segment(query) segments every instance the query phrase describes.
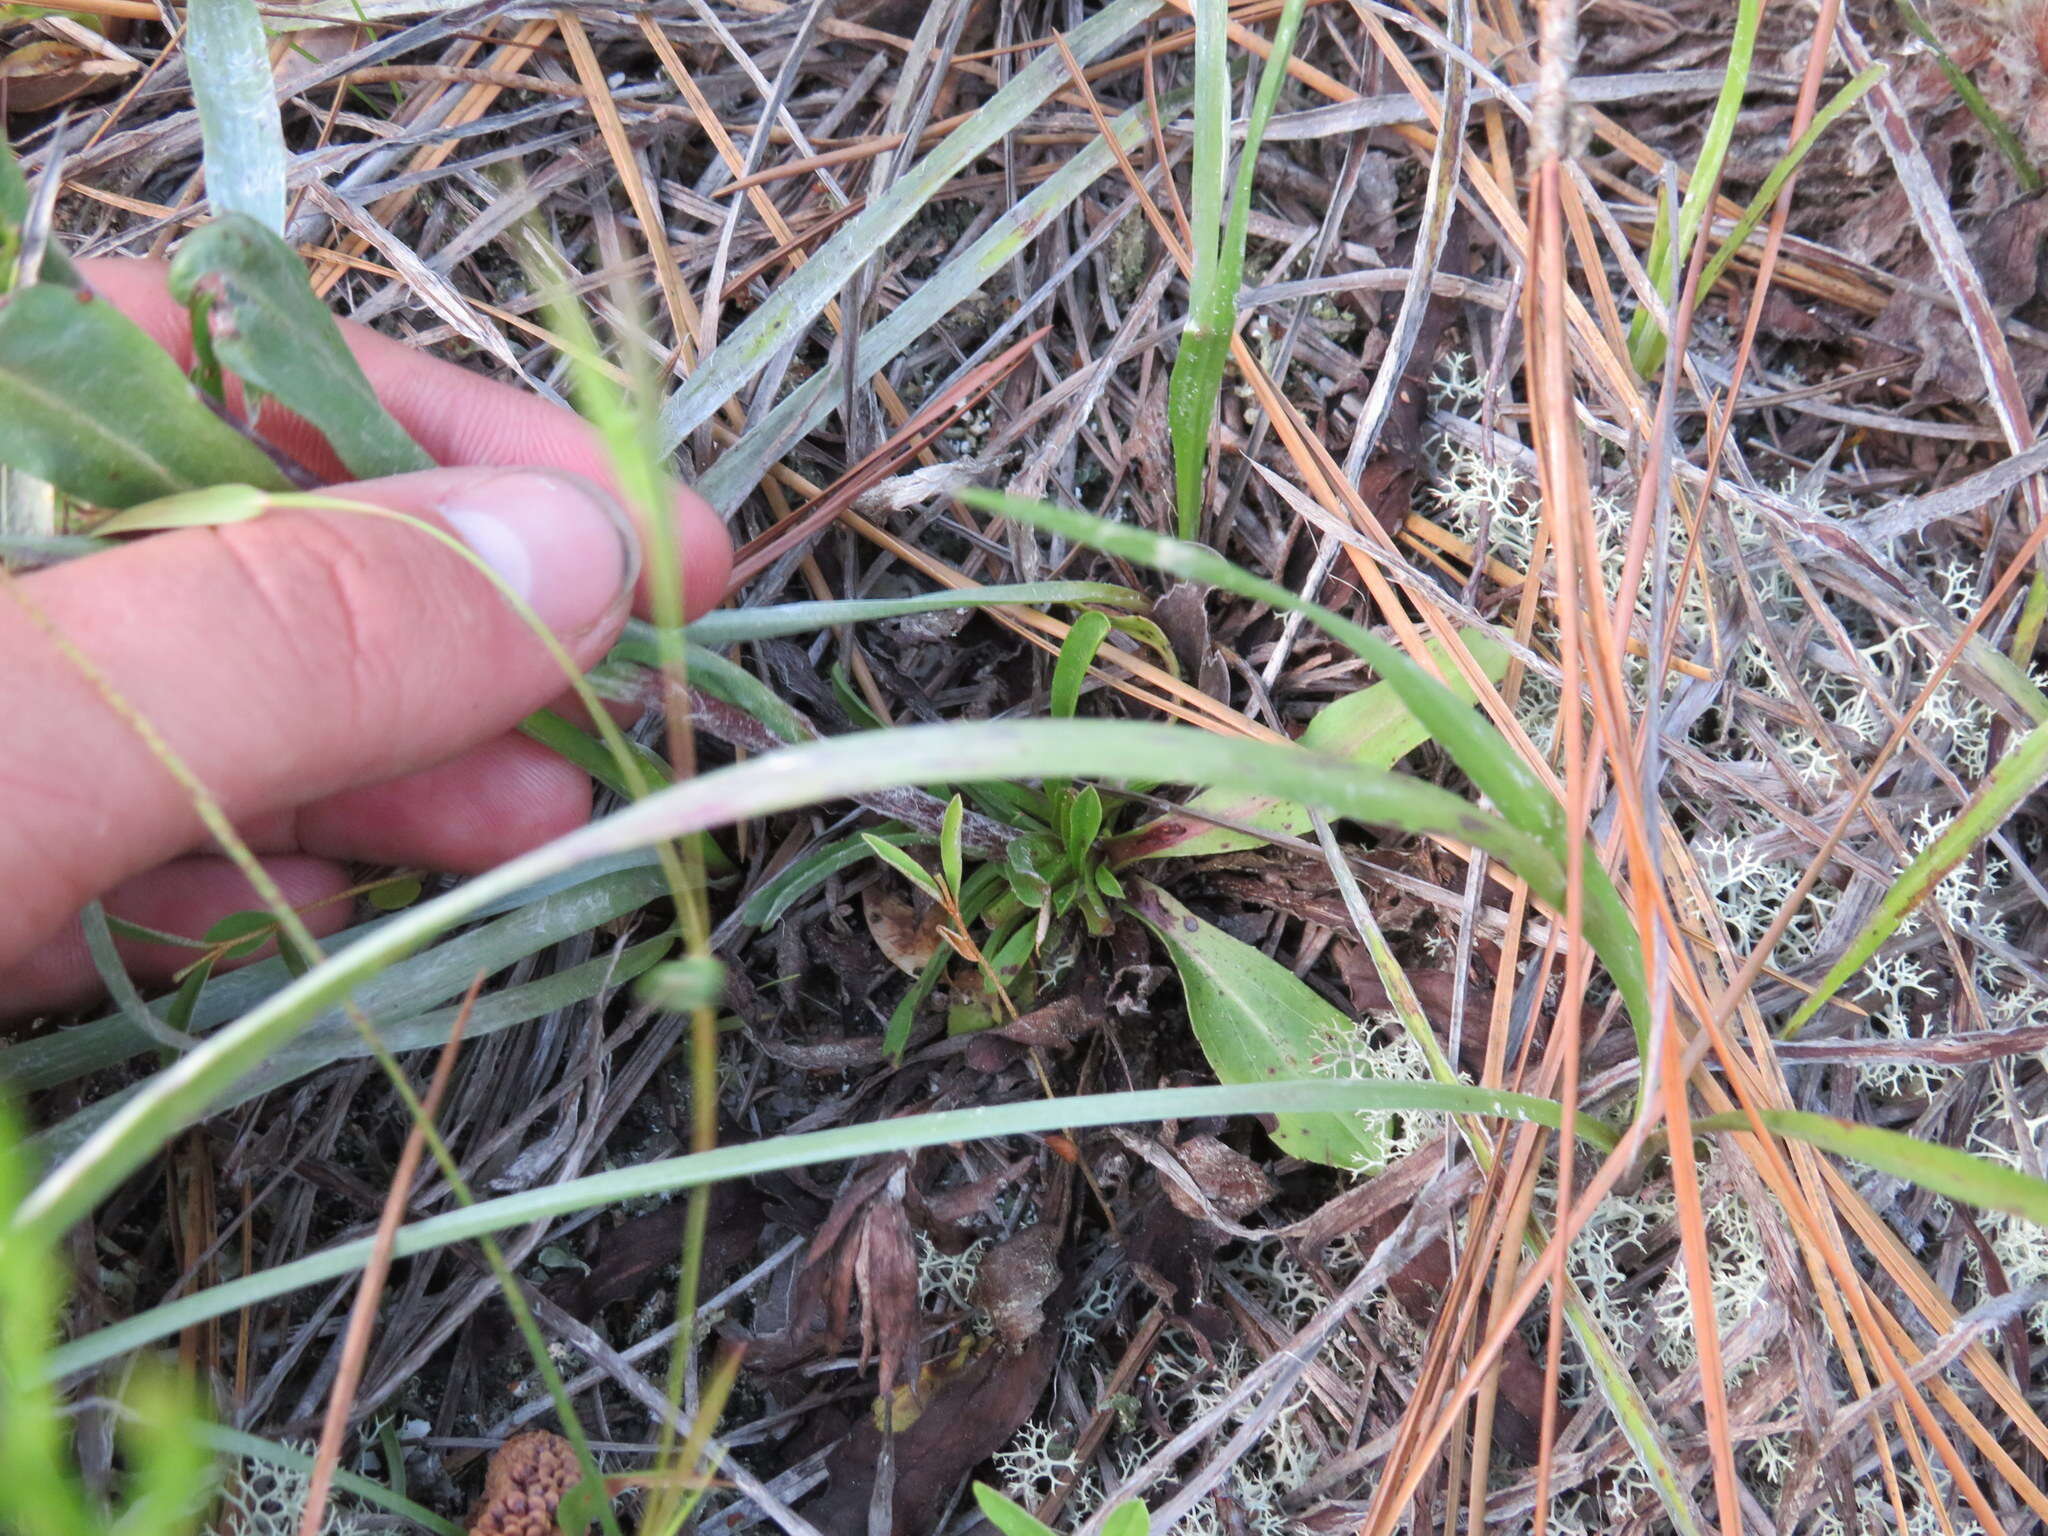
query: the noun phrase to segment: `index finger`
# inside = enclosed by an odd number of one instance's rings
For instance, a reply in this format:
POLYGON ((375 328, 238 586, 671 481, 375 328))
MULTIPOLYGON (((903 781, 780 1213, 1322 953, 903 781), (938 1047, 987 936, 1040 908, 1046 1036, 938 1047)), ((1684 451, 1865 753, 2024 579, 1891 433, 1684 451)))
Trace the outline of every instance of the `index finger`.
MULTIPOLYGON (((530 393, 480 375, 350 321, 339 320, 342 334, 381 402, 437 464, 444 466, 519 466, 565 470, 590 478, 617 494, 620 488, 600 439, 583 419, 530 393)), ((99 258, 78 263, 91 286, 141 327, 188 370, 193 362, 189 315, 169 292, 167 263, 143 259, 99 258)), ((682 554, 686 607, 694 614, 715 606, 724 592, 731 568, 731 545, 722 522, 702 498, 680 488, 674 510, 677 541, 682 554)), ((318 432, 302 419, 270 402, 259 416, 263 436, 331 484, 350 478, 318 432)))

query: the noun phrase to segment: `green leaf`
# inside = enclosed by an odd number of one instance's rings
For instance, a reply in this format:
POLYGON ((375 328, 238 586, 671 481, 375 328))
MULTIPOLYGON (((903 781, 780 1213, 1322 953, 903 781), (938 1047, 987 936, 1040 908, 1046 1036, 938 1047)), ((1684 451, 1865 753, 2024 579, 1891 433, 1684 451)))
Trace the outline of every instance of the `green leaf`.
POLYGON ((222 484, 180 493, 143 503, 103 519, 94 526, 94 534, 105 537, 197 527, 221 526, 254 520, 272 510, 271 494, 250 485, 222 484))
POLYGON ((1198 537, 1210 437, 1237 312, 1255 166, 1263 135, 1272 115, 1301 20, 1305 0, 1285 0, 1249 114, 1226 228, 1222 204, 1230 97, 1226 44, 1228 0, 1196 0, 1194 139, 1190 184, 1190 310, 1169 379, 1168 417, 1174 455, 1179 532, 1184 540, 1198 537))
POLYGON ((169 279, 172 296, 192 310, 195 329, 204 326, 221 365, 315 426, 354 478, 365 479, 434 468, 434 461, 384 409, 348 347, 330 310, 312 291, 300 257, 276 234, 245 214, 229 213, 187 237, 171 262, 169 279))
POLYGON ((1061 646, 1056 662, 1050 688, 1050 712, 1054 718, 1072 718, 1089 668, 1110 628, 1109 618, 1091 609, 1076 618, 1061 646))
POLYGON ((193 0, 187 9, 184 55, 201 124, 206 192, 215 213, 240 213, 273 230, 282 230, 286 208, 286 153, 266 34, 254 0, 193 0))
POLYGON ((1837 962, 1795 1011, 1782 1032, 1790 1039, 1855 975, 1919 904, 1934 893, 1941 880, 1983 840, 1991 835, 2048 777, 2048 725, 2037 725, 2005 753, 1951 824, 1911 861, 1884 893, 1878 905, 1837 962))
POLYGON ((372 887, 366 894, 369 904, 380 912, 395 912, 411 905, 420 899, 424 889, 423 881, 417 875, 387 880, 372 887))
POLYGON ((1099 791, 1092 784, 1080 790, 1069 803, 1067 823, 1067 851, 1070 864, 1077 870, 1084 868, 1087 856, 1102 826, 1104 811, 1099 791))
POLYGON ((220 954, 220 960, 229 961, 247 958, 276 936, 277 921, 268 911, 246 910, 225 916, 207 930, 203 937, 209 945, 228 945, 220 954))
POLYGON ((923 841, 921 834, 901 829, 859 834, 818 846, 794 860, 763 883, 748 900, 741 913, 742 922, 759 929, 775 925, 794 903, 823 885, 833 874, 873 856, 867 839, 878 837, 899 846, 923 841))
POLYGON ((973 1486, 974 1496, 985 1518, 1005 1536, 1057 1536, 1052 1530, 1020 1505, 999 1491, 977 1481, 973 1486))
POLYGON ((1105 1518, 1101 1527, 1101 1536, 1149 1536, 1150 1515, 1143 1501, 1129 1500, 1117 1505, 1105 1518))
POLYGON ((939 849, 946 889, 957 899, 964 882, 964 860, 961 840, 965 809, 962 797, 956 793, 949 801, 942 816, 939 849))
MULTIPOLYGON (((1430 738, 1429 733, 1391 683, 1382 681, 1331 702, 1318 712, 1298 739, 1303 746, 1374 768, 1387 769, 1430 738)), ((1170 815, 1135 829, 1122 842, 1130 859, 1199 857, 1265 846, 1266 838, 1170 815)), ((1305 837, 1312 829, 1310 807, 1270 796, 1203 791, 1186 802, 1188 810, 1287 836, 1305 837)), ((1482 629, 1464 630, 1465 644, 1491 680, 1498 681, 1506 672, 1508 650, 1482 629)), ((1445 665, 1448 689, 1469 706, 1473 696, 1464 676, 1445 665)))
MULTIPOLYGON (((1179 973, 1194 1033, 1220 1083, 1239 1084, 1317 1076, 1327 1051, 1356 1032, 1353 1021, 1278 962, 1200 918, 1158 887, 1140 882, 1132 910, 1164 943, 1179 973)), ((1352 1114, 1280 1115, 1272 1139, 1291 1156, 1351 1171, 1376 1171, 1385 1161, 1385 1128, 1352 1114)))
POLYGON ((935 902, 943 899, 940 888, 927 871, 904 850, 872 834, 864 833, 860 836, 870 852, 893 868, 906 879, 935 902))
POLYGON ((278 491, 287 488, 283 477, 262 451, 213 414, 165 351, 103 298, 42 282, 0 298, 0 461, 49 482, 78 500, 100 507, 121 508, 215 485, 240 482, 278 491))
POLYGON ((886 1026, 883 1042, 884 1053, 893 1061, 899 1060, 908 1043, 918 1012, 930 997, 943 976, 951 957, 950 949, 942 945, 937 948, 894 1009, 886 1026))

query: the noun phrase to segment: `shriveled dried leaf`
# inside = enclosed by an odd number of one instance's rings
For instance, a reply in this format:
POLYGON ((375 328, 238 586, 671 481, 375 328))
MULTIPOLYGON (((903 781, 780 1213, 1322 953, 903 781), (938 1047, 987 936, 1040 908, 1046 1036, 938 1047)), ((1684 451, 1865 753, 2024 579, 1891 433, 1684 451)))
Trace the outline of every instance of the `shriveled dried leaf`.
POLYGON ((1193 1135, 1179 1143, 1173 1150, 1215 1207, 1227 1216, 1237 1220, 1266 1203, 1276 1192, 1276 1187, 1254 1160, 1210 1135, 1193 1135))
POLYGON ((1020 1231, 993 1246, 982 1259, 972 1291, 972 1301, 986 1312, 997 1336, 1013 1355, 1039 1334, 1044 1322, 1044 1304, 1060 1284, 1059 1237, 1053 1226, 1041 1223, 1020 1231))
POLYGON ((944 913, 937 905, 927 904, 921 914, 909 899, 890 884, 869 885, 862 893, 863 915, 871 936, 885 957, 902 972, 915 978, 921 973, 939 945, 944 913))

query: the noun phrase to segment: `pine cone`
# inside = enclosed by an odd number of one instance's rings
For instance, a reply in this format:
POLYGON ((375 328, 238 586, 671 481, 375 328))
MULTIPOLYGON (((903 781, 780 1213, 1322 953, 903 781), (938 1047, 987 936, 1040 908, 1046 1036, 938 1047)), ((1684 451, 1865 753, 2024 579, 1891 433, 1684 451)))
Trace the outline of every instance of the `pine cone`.
POLYGON ((563 1437, 546 1431, 528 1431, 507 1439, 490 1458, 484 1491, 474 1508, 469 1523, 470 1536, 560 1536, 554 1515, 564 1495, 581 1476, 573 1448, 563 1437))

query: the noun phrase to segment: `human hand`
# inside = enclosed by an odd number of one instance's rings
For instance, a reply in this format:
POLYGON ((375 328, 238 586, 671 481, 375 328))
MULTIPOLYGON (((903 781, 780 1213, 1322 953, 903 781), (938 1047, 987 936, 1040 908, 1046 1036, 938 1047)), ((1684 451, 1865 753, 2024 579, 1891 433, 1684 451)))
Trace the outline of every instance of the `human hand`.
MULTIPOLYGON (((114 918, 190 937, 258 900, 229 860, 208 848, 192 800, 31 616, 38 611, 83 652, 208 788, 317 936, 349 922, 350 861, 473 873, 542 843, 588 818, 591 790, 582 772, 512 728, 564 692, 564 679, 544 647, 481 572, 416 529, 361 515, 293 510, 234 525, 172 532, 19 578, 0 590, 0 1018, 80 1005, 101 990, 75 914, 97 895, 114 918)), ((337 494, 426 518, 462 538, 525 598, 583 667, 601 658, 623 626, 639 571, 638 540, 612 496, 604 452, 582 421, 552 405, 359 327, 343 325, 351 348, 385 405, 443 468, 338 487, 337 494)), ((156 262, 82 262, 94 289, 189 364, 189 322, 156 262)), ((681 491, 674 510, 690 612, 716 603, 730 570, 730 542, 703 500, 681 491)), ((260 417, 264 436, 324 478, 346 478, 334 456, 306 424, 271 406, 260 417)), ((159 982, 195 957, 191 949, 121 939, 121 955, 138 982, 159 982)))

